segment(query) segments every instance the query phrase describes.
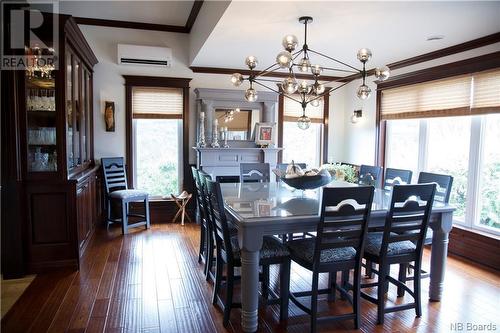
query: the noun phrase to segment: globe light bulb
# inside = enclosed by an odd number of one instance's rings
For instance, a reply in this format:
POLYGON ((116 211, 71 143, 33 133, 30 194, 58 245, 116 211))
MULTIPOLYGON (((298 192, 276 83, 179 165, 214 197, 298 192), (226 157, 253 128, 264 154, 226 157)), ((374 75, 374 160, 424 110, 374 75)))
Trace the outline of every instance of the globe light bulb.
POLYGON ((255 102, 257 100, 258 96, 257 92, 256 90, 252 88, 248 88, 245 93, 245 99, 250 102, 255 102))
POLYGON ((243 76, 239 73, 235 73, 231 75, 231 83, 236 87, 240 86, 244 80, 243 76))
POLYGON ((311 71, 313 75, 318 76, 320 75, 323 69, 318 65, 316 64, 311 67, 311 71))
POLYGON ((288 35, 284 37, 282 41, 282 44, 285 49, 290 52, 294 51, 298 44, 298 40, 296 36, 294 35, 288 35))
POLYGON ((309 93, 311 88, 306 81, 302 81, 299 86, 298 89, 299 92, 301 93, 305 93, 305 94, 309 93))
POLYGON ((357 89, 357 94, 358 98, 365 100, 366 99, 370 96, 371 92, 371 90, 367 85, 363 84, 357 89))
POLYGON ((320 104, 319 98, 315 97, 314 99, 310 101, 311 106, 316 107, 318 107, 320 104))
POLYGON ((320 94, 324 93, 325 91, 325 86, 323 84, 315 83, 314 87, 315 93, 319 95, 320 94))
POLYGON ((355 124, 358 123, 359 119, 359 117, 355 114, 354 113, 351 117, 351 123, 355 124))
POLYGON ((298 87, 298 84, 294 77, 287 77, 283 82, 283 90, 288 94, 293 94, 297 91, 298 87))
POLYGON ((233 110, 237 113, 241 112, 240 111, 240 108, 236 108, 233 110))
POLYGON ((387 80, 390 76, 390 70, 388 66, 383 66, 379 68, 377 68, 376 67, 375 72, 374 74, 377 80, 383 81, 387 80))
POLYGON ((292 56, 290 52, 288 51, 283 51, 279 53, 276 58, 276 61, 281 68, 289 68, 292 63, 292 56))
POLYGON ((366 48, 361 48, 357 53, 357 58, 362 62, 366 62, 371 58, 372 54, 371 50, 366 48))
POLYGON ((299 63, 299 70, 302 72, 309 72, 311 65, 310 60, 306 58, 302 58, 299 63))
POLYGON ((307 130, 310 126, 311 122, 310 118, 304 115, 300 117, 299 117, 297 121, 297 125, 300 129, 305 130, 307 130))
POLYGON ((248 69, 253 69, 257 66, 258 62, 257 58, 253 56, 248 56, 245 61, 245 64, 250 68, 248 69))

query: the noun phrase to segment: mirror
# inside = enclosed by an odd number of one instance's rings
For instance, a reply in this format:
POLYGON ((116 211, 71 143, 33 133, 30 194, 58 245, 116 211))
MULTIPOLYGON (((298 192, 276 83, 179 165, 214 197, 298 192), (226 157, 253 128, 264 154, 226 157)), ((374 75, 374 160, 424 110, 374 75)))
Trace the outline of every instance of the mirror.
POLYGON ((219 126, 228 128, 228 140, 252 140, 252 132, 255 127, 256 123, 260 122, 260 110, 245 110, 237 108, 233 109, 215 109, 215 116, 218 120, 219 126))

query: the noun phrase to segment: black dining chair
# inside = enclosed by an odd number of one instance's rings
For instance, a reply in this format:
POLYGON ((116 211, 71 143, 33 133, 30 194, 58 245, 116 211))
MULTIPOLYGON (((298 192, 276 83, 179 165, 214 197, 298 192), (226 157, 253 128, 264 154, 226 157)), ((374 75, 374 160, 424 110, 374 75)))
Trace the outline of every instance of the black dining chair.
POLYGON ((382 174, 382 167, 378 166, 361 165, 359 171, 358 184, 363 185, 371 185, 377 187, 375 188, 380 188, 381 186, 382 174))
MULTIPOLYGON (((209 223, 211 223, 216 246, 216 270, 213 294, 213 305, 220 303, 223 310, 223 325, 226 326, 229 322, 231 308, 242 306, 233 302, 233 291, 236 278, 235 273, 235 268, 241 267, 241 255, 237 237, 231 233, 228 222, 226 218, 223 199, 219 183, 211 180, 206 180, 207 188, 207 199, 209 215, 209 223), (225 295, 224 300, 220 295, 220 290, 222 285, 224 266, 226 266, 225 287, 225 295)), ((260 277, 262 284, 262 293, 263 297, 267 303, 271 303, 280 302, 280 320, 286 320, 288 316, 290 265, 289 251, 286 246, 273 237, 264 237, 262 247, 260 251, 260 263, 262 270, 260 277), (280 264, 280 294, 276 295, 269 287, 269 266, 273 264, 280 264), (274 295, 274 300, 269 300, 269 294, 274 295)))
POLYGON ((373 186, 361 186, 359 187, 331 188, 323 188, 320 221, 317 226, 316 237, 294 240, 287 243, 292 260, 304 267, 312 271, 312 290, 304 292, 290 292, 290 298, 294 304, 311 316, 311 332, 316 332, 317 310, 317 304, 318 294, 334 293, 338 290, 343 297, 348 299, 352 305, 353 313, 320 318, 335 320, 354 320, 355 329, 359 329, 361 317, 360 310, 360 301, 361 263, 367 229, 367 223, 372 206, 374 190, 373 186), (346 281, 339 286, 336 282, 337 271, 349 272, 354 269, 353 284, 346 281), (320 290, 318 288, 319 273, 330 272, 331 284, 329 288, 320 290), (305 296, 311 296, 309 308, 297 299, 305 296), (352 290, 352 296, 348 292, 352 290))
POLYGON ((198 258, 198 262, 200 263, 204 262, 204 272, 208 281, 208 268, 211 263, 211 257, 210 259, 209 249, 213 248, 213 244, 210 240, 207 218, 206 205, 204 201, 205 199, 202 192, 202 183, 200 179, 200 171, 196 168, 192 166, 191 169, 193 177, 195 191, 195 195, 197 207, 197 221, 200 225, 200 240, 198 258))
POLYGON ((240 163, 240 183, 249 182, 270 182, 270 167, 269 163, 240 163))
POLYGON ((417 318, 421 316, 421 264, 425 233, 428 226, 436 188, 435 184, 416 184, 414 185, 397 185, 393 187, 391 200, 386 218, 383 232, 368 233, 365 248, 364 257, 371 262, 378 264, 378 270, 371 269, 378 277, 377 282, 362 284, 360 288, 377 288, 377 298, 362 292, 360 296, 377 305, 377 319, 379 324, 383 324, 385 313, 411 309, 415 309, 417 318), (398 289, 398 296, 404 295, 404 291, 408 292, 413 298, 415 302, 404 304, 400 304, 390 307, 386 307, 384 298, 389 283, 396 285, 398 289), (415 269, 413 291, 406 285, 406 267, 410 262, 415 262, 415 269), (398 280, 390 276, 390 267, 393 263, 400 265, 398 280))
POLYGON ((412 172, 413 171, 409 170, 390 168, 386 168, 385 172, 384 183, 384 187, 382 187, 386 190, 390 190, 394 185, 399 185, 410 184, 411 182, 412 176, 412 172))
POLYGON ((449 175, 438 174, 434 173, 424 172, 420 172, 417 183, 421 184, 428 183, 436 183, 436 193, 434 201, 446 204, 448 203, 450 198, 453 181, 453 177, 449 175))
POLYGON ((106 222, 107 228, 114 223, 121 222, 123 235, 128 232, 128 228, 133 227, 145 226, 147 230, 150 226, 149 199, 149 194, 144 191, 128 189, 124 160, 122 157, 116 157, 114 158, 101 158, 101 163, 103 170, 105 189, 105 194, 107 206, 107 215, 106 222), (144 207, 144 214, 131 214, 129 211, 129 204, 132 202, 141 202, 142 200, 144 207), (111 210, 113 201, 119 202, 121 207, 121 213, 119 218, 112 218, 111 210), (144 218, 129 225, 129 217, 144 218))

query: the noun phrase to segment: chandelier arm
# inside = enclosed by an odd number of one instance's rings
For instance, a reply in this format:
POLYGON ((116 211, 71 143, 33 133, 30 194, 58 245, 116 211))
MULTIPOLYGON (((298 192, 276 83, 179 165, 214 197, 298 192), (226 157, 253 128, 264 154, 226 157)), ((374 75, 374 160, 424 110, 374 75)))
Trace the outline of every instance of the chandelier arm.
POLYGON ((263 76, 280 68, 278 64, 276 63, 274 63, 265 69, 257 73, 254 77, 263 76), (272 70, 270 69, 272 68, 278 65, 278 67, 272 70))
POLYGON ((327 95, 330 95, 333 91, 337 90, 346 85, 351 82, 349 81, 350 82, 346 82, 341 85, 337 87, 328 89, 328 90, 321 94, 316 96, 315 98, 309 100, 308 103, 312 101, 317 99, 322 98, 327 95))
POLYGON ((348 73, 359 74, 359 72, 358 70, 354 71, 355 70, 339 69, 341 68, 324 67, 322 66, 321 68, 324 70, 337 71, 346 72, 348 73))
POLYGON ((254 83, 263 87, 272 91, 276 93, 281 94, 279 90, 274 89, 256 80, 255 79, 254 83))
POLYGON ((336 62, 341 64, 347 67, 351 68, 357 72, 358 73, 362 72, 358 69, 348 64, 331 57, 316 51, 309 49, 309 51, 315 54, 319 55, 336 62))
POLYGON ((261 81, 268 82, 279 83, 283 81, 280 80, 271 79, 267 79, 261 78, 259 77, 258 80, 261 81))

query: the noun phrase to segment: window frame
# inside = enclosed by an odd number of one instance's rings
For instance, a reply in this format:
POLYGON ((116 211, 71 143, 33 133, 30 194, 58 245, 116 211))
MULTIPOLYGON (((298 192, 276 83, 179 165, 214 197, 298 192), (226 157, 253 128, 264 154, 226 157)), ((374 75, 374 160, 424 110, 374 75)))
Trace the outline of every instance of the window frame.
POLYGON ((191 78, 154 77, 146 76, 137 76, 123 75, 125 82, 125 97, 126 101, 125 105, 126 123, 126 158, 127 180, 130 188, 135 188, 135 179, 134 174, 135 170, 134 159, 134 153, 135 149, 133 139, 134 136, 132 104, 133 87, 153 87, 176 88, 182 88, 183 94, 182 132, 182 145, 179 171, 182 177, 179 183, 182 184, 182 188, 186 188, 189 171, 189 137, 189 85, 191 78))
MULTIPOLYGON (((377 84, 376 117, 376 149, 375 164, 386 168, 387 121, 381 119, 381 102, 383 90, 436 80, 466 74, 471 74, 496 68, 500 68, 500 59, 497 52, 460 61, 421 70, 401 75, 377 84)), ((483 130, 484 117, 471 115, 471 126, 469 156, 469 170, 467 189, 468 196, 465 220, 465 224, 454 220, 454 224, 460 225, 470 230, 475 230, 494 235, 500 235, 500 230, 496 230, 480 225, 477 221, 479 211, 477 203, 479 199, 478 194, 480 190, 480 170, 482 163, 481 159, 483 130)), ((420 122, 419 149, 419 154, 418 171, 424 171, 427 164, 427 158, 426 147, 421 145, 427 145, 427 122, 424 117, 420 122)))
MULTIPOLYGON (((325 93, 323 97, 323 119, 322 124, 321 135, 320 160, 320 164, 323 163, 324 164, 328 163, 328 149, 329 119, 329 99, 330 97, 329 92, 331 88, 326 88, 325 93)), ((284 100, 286 97, 281 93, 278 98, 278 146, 283 148, 284 117, 284 107, 285 103, 284 100)), ((283 153, 281 150, 278 155, 278 162, 281 163, 283 162, 283 153)))

